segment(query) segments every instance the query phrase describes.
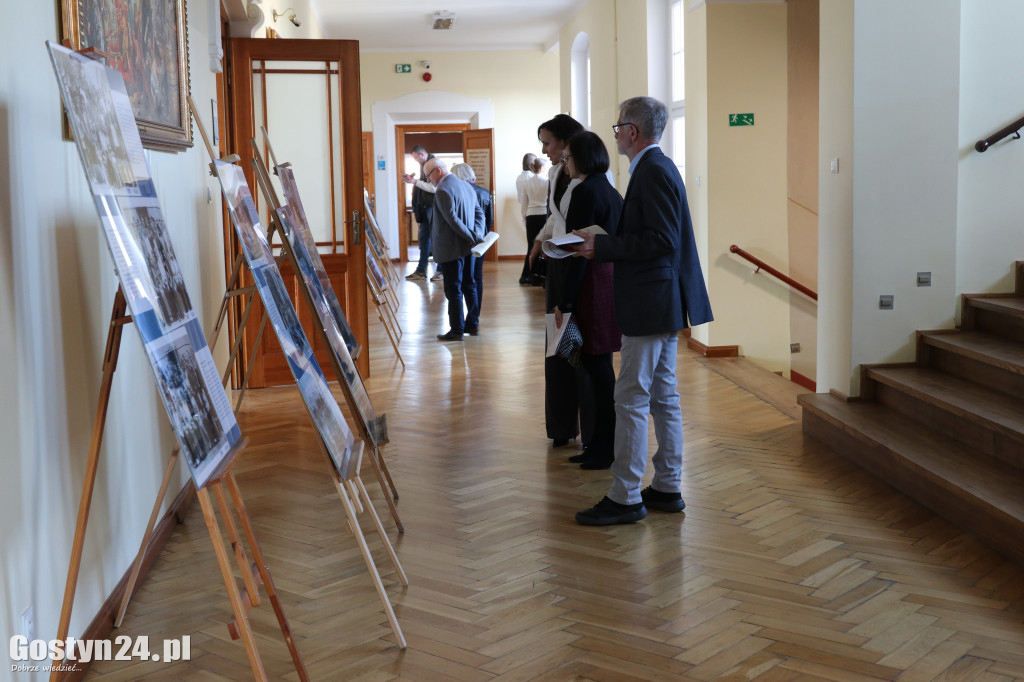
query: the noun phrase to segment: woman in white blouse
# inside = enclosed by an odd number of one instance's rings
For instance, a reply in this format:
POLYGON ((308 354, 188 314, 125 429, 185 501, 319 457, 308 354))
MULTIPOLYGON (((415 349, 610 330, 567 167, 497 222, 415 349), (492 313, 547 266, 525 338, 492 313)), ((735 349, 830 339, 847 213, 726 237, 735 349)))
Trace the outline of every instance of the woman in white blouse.
MULTIPOLYGON (((549 173, 548 216, 544 226, 535 238, 529 256, 532 265, 540 251, 543 240, 566 234, 565 221, 571 195, 571 189, 581 181, 570 178, 564 167, 563 158, 569 138, 584 129, 580 123, 566 114, 559 114, 539 126, 538 135, 543 151, 553 164, 549 173)), ((553 447, 563 447, 580 434, 579 411, 579 390, 575 368, 557 354, 545 359, 545 418, 547 437, 551 439, 553 447)), ((566 264, 551 259, 547 264, 547 280, 563 277, 566 264)), ((546 286, 546 312, 551 312, 557 302, 553 300, 553 292, 546 286)), ((584 434, 591 433, 589 425, 583 424, 584 434)))
POLYGON ((528 247, 519 284, 539 286, 544 284, 545 264, 544 259, 535 259, 531 265, 529 253, 536 238, 547 221, 547 203, 549 192, 549 183, 547 175, 543 173, 545 162, 542 158, 534 157, 531 163, 530 175, 523 181, 520 196, 526 231, 528 247))

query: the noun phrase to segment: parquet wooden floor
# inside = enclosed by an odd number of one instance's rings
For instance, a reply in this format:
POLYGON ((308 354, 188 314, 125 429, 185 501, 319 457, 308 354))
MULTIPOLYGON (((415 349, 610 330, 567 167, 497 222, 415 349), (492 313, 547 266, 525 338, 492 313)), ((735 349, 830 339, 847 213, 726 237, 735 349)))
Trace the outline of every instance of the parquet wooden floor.
MULTIPOLYGON (((605 495, 609 473, 582 471, 566 461, 573 448, 552 450, 543 429, 542 291, 517 286, 519 263, 489 264, 481 336, 458 343, 438 344, 433 335, 445 330, 441 283, 402 283, 403 372, 377 322, 372 322, 372 378, 367 382, 377 409, 388 414, 392 442, 383 451, 400 493, 405 535, 397 534, 369 468, 363 474, 412 584, 403 590, 373 533, 366 533, 410 646, 399 651, 353 540, 300 400, 292 387, 249 392, 239 420, 251 443, 237 467, 240 486, 307 666, 314 680, 553 680, 1024 680, 1024 571, 802 434, 800 423, 737 385, 688 350, 680 350, 679 371, 686 435, 684 480, 685 516, 653 512, 640 524, 599 529, 577 526, 572 514, 605 495)), ((194 505, 132 602, 119 635, 148 635, 151 641, 191 634, 192 660, 186 663, 95 663, 88 678, 98 680, 150 679, 241 680, 250 676, 243 647, 226 634, 230 610, 198 505, 194 505)), ((262 659, 272 679, 297 679, 268 603, 251 611, 262 659)))

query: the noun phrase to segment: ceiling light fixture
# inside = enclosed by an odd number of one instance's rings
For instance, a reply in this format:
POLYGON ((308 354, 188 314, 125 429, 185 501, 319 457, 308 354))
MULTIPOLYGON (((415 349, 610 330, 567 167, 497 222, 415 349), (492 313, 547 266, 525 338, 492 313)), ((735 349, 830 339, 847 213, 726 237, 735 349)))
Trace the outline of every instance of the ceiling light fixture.
POLYGON ((451 29, 455 21, 456 15, 453 13, 446 10, 442 11, 436 12, 433 15, 433 29, 438 30, 444 30, 451 29))

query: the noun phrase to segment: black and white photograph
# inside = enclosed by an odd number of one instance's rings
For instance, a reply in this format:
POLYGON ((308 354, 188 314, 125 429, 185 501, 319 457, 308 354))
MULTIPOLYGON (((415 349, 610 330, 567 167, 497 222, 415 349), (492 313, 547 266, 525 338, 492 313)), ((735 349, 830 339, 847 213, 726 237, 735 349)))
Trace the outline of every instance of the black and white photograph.
POLYGON ((181 272, 176 260, 172 257, 173 250, 166 225, 159 207, 134 206, 123 211, 125 222, 129 227, 143 257, 150 280, 154 288, 152 299, 161 318, 164 328, 168 328, 173 324, 182 320, 192 308, 181 272))
POLYGON ((158 382, 166 408, 178 435, 181 448, 192 470, 200 470, 211 452, 223 438, 223 433, 197 361, 186 335, 181 335, 179 342, 169 347, 160 355, 156 356, 160 351, 154 348, 154 366, 160 378, 158 382))
POLYGON ((137 181, 130 154, 121 134, 121 128, 112 99, 111 88, 106 71, 98 62, 61 48, 50 50, 68 115, 74 119, 73 130, 85 172, 96 194, 113 194, 127 186, 134 186, 137 181))

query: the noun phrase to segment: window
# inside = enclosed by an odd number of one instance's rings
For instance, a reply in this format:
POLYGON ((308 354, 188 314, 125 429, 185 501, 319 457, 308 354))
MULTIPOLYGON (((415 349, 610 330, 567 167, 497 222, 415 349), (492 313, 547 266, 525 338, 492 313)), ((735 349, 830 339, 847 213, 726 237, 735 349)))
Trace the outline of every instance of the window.
POLYGON ((589 36, 584 32, 580 32, 576 37, 572 45, 571 58, 571 79, 570 83, 571 95, 571 113, 585 128, 590 129, 590 108, 591 100, 589 36))
POLYGON ((674 0, 670 7, 671 45, 671 68, 672 100, 670 108, 672 139, 672 146, 671 155, 679 169, 681 174, 685 175, 685 70, 684 47, 684 28, 685 0, 674 0))

